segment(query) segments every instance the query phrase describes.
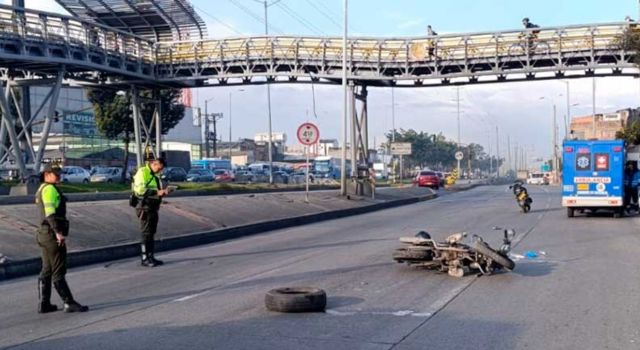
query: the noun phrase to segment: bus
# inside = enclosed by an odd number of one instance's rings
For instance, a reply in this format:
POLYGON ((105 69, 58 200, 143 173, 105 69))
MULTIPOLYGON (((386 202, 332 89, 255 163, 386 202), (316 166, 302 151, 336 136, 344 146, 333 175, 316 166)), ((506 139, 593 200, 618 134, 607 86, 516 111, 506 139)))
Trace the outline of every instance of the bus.
POLYGON ((191 169, 207 169, 212 171, 220 169, 227 170, 231 170, 232 168, 230 160, 224 159, 204 159, 200 160, 195 160, 191 162, 191 169))
POLYGON ((341 160, 330 156, 319 156, 314 159, 313 164, 313 172, 314 176, 318 178, 322 178, 339 179, 341 175, 341 160))

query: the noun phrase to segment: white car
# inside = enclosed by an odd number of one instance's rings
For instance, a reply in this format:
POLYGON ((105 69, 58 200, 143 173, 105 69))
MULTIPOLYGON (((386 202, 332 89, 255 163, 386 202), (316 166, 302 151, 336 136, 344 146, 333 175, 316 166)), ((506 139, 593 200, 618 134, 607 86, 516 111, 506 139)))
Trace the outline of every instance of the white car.
POLYGON ((544 185, 546 181, 543 173, 531 173, 528 178, 527 180, 527 184, 536 185, 544 185))
POLYGON ((89 183, 90 179, 90 173, 86 170, 80 167, 76 166, 64 166, 61 172, 61 181, 68 183, 89 183))

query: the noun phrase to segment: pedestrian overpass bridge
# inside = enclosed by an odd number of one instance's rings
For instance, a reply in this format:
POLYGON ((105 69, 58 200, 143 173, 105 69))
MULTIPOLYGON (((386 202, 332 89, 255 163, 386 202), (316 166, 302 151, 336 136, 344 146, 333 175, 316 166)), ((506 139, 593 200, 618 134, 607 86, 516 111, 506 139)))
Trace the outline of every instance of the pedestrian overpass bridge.
MULTIPOLYGON (((66 77, 90 84, 190 87, 213 86, 233 84, 307 83, 311 80, 322 83, 340 83, 342 74, 342 39, 337 37, 270 36, 172 41, 157 41, 78 18, 26 9, 20 21, 15 8, 0 5, 0 65, 6 69, 12 69, 19 75, 55 76, 64 65, 66 77)), ((636 29, 635 24, 625 22, 541 28, 537 35, 521 30, 499 31, 404 38, 349 38, 347 51, 348 78, 358 85, 381 86, 431 86, 538 79, 561 78, 572 76, 638 74, 633 63, 633 52, 626 52, 619 47, 619 39, 627 31, 636 29)))
MULTIPOLYGON (((189 88, 272 83, 316 83, 339 84, 346 68, 350 87, 351 125, 352 158, 365 163, 368 157, 367 106, 367 86, 421 87, 605 76, 639 75, 634 62, 636 53, 623 50, 619 42, 626 32, 640 30, 635 22, 607 23, 540 28, 536 33, 524 29, 402 38, 349 38, 346 53, 342 49, 342 39, 337 37, 279 36, 263 36, 211 39, 203 35, 202 22, 184 0, 166 0, 182 6, 184 17, 193 19, 189 32, 174 36, 158 32, 156 27, 148 28, 156 36, 142 35, 131 29, 103 0, 99 0, 110 11, 112 19, 124 24, 121 29, 81 16, 68 16, 0 5, 0 107, 3 116, 0 128, 0 165, 10 160, 23 175, 27 169, 38 171, 55 111, 60 87, 68 83, 131 91, 137 150, 152 143, 154 129, 159 139, 161 111, 157 110, 151 121, 141 118, 139 89, 189 88), (24 113, 14 88, 28 85, 51 85, 52 89, 35 113, 24 113), (28 131, 38 118, 44 125, 38 148, 34 146, 28 131), (348 67, 342 67, 343 55, 347 56, 348 67), (356 107, 357 101, 361 102, 360 113, 356 107), (10 147, 4 146, 7 136, 10 147)), ((107 0, 111 4, 118 4, 139 12, 128 0, 107 0)), ((96 13, 84 1, 86 13, 96 13)), ((129 19, 138 17, 135 12, 127 15, 129 19)), ((74 2, 69 0, 57 0, 59 4, 74 2)), ((138 151, 138 164, 142 160, 138 151)), ((135 28, 145 27, 137 23, 135 28)))

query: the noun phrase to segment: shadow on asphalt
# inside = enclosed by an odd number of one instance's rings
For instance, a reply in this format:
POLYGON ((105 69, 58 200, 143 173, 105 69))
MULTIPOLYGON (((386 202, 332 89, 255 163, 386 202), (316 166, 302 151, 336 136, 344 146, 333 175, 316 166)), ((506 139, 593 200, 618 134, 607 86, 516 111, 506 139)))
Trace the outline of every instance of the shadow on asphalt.
POLYGON ((47 339, 12 345, 20 349, 104 349, 147 349, 151 350, 180 349, 215 349, 234 350, 257 349, 336 350, 369 349, 387 349, 391 347, 404 350, 413 349, 466 349, 510 349, 515 347, 522 332, 523 325, 511 322, 499 321, 483 318, 464 318, 442 312, 424 326, 422 317, 362 314, 335 316, 323 313, 303 314, 287 314, 267 313, 257 317, 230 319, 221 322, 178 326, 172 323, 171 316, 162 320, 154 320, 149 326, 120 328, 69 336, 60 335, 47 339))
POLYGON ((365 299, 356 297, 342 296, 328 296, 327 303, 327 309, 332 309, 342 307, 346 307, 356 305, 361 303, 365 301, 365 299))
POLYGON ((519 275, 527 277, 538 277, 547 275, 553 272, 556 264, 548 261, 520 261, 516 262, 516 266, 513 272, 519 275))
POLYGON ((231 254, 222 254, 193 258, 165 260, 165 265, 169 265, 187 262, 207 260, 218 258, 237 257, 286 252, 293 251, 297 251, 322 248, 342 247, 375 242, 388 241, 398 241, 394 238, 383 239, 371 239, 347 241, 323 244, 304 246, 298 246, 279 249, 255 251, 246 252, 231 254))

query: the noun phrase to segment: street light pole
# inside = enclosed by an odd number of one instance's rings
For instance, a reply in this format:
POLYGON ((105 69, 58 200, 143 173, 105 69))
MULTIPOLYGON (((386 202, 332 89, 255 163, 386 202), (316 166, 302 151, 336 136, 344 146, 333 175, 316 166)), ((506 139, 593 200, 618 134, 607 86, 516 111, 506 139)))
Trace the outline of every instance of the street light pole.
POLYGON ((343 15, 344 19, 343 30, 342 55, 342 76, 343 98, 343 123, 342 128, 341 173, 341 195, 346 196, 347 192, 346 187, 346 144, 347 140, 348 102, 347 70, 347 52, 348 20, 348 0, 343 0, 343 15))
POLYGON ((592 130, 593 138, 596 139, 596 80, 594 76, 592 79, 592 112, 593 116, 592 123, 592 130))
MULTIPOLYGON (((457 87, 457 147, 459 151, 461 147, 461 136, 460 115, 460 87, 457 87)), ((457 171, 459 177, 460 175, 460 160, 458 160, 457 163, 457 171)))
MULTIPOLYGON (((271 97, 271 93, 270 88, 269 77, 267 77, 267 85, 268 119, 268 149, 269 171, 269 183, 273 185, 273 154, 272 147, 273 142, 272 137, 272 120, 271 97)), ((262 3, 264 8, 264 13, 265 35, 267 36, 269 35, 268 28, 268 8, 276 4, 282 0, 274 0, 270 5, 267 0, 259 1, 261 0, 254 0, 261 3, 262 3)))

